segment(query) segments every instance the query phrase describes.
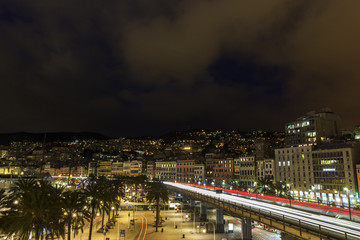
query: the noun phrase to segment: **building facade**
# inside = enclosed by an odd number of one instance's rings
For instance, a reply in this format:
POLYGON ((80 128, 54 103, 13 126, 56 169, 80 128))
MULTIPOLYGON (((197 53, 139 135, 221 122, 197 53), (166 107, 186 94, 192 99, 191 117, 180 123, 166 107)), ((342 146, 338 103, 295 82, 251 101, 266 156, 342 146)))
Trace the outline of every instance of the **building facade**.
POLYGON ((309 195, 309 190, 314 183, 313 167, 312 156, 312 145, 304 145, 306 146, 293 147, 278 149, 275 150, 275 166, 276 180, 281 182, 289 186, 291 192, 294 192, 294 196, 301 197, 309 195))
POLYGON ((314 111, 307 113, 307 115, 299 118, 295 121, 285 124, 285 140, 286 146, 295 146, 305 144, 314 144, 341 136, 340 121, 340 116, 334 113, 329 109, 324 109, 320 112, 316 112, 314 111))
POLYGON ((234 175, 234 159, 232 158, 226 158, 222 159, 217 159, 216 163, 213 168, 213 177, 215 181, 215 184, 218 185, 225 183, 229 183, 233 181, 234 175))
POLYGON ((176 174, 177 162, 175 161, 158 161, 156 162, 155 173, 155 177, 160 180, 163 181, 176 181, 176 174))
POLYGON ((270 179, 274 181, 275 181, 275 172, 274 159, 265 159, 263 160, 257 160, 256 163, 256 179, 254 180, 258 181, 259 179, 266 178, 270 179))
POLYGON ((205 164, 201 163, 196 163, 194 167, 194 182, 200 184, 206 184, 205 179, 205 164))
POLYGON ((255 160, 255 156, 248 156, 244 157, 240 157, 235 159, 236 165, 236 174, 237 178, 234 179, 239 182, 239 184, 248 188, 254 187, 255 179, 255 167, 256 165, 255 160))
POLYGON ((118 176, 123 175, 123 162, 116 161, 118 162, 113 162, 112 165, 112 175, 114 176, 118 176))
POLYGON ((146 171, 147 175, 150 180, 153 180, 155 176, 155 170, 156 166, 154 161, 148 161, 146 164, 146 171))
POLYGON ((192 183, 194 183, 194 174, 195 160, 177 160, 176 168, 177 170, 177 174, 176 178, 177 182, 192 183))
POLYGON ((347 205, 347 196, 349 196, 352 204, 355 200, 356 193, 358 189, 356 173, 356 163, 360 163, 360 152, 359 143, 351 142, 344 142, 342 143, 333 143, 321 144, 316 146, 310 145, 278 149, 275 150, 275 157, 276 179, 290 187, 290 192, 297 198, 323 202, 327 204, 347 205))

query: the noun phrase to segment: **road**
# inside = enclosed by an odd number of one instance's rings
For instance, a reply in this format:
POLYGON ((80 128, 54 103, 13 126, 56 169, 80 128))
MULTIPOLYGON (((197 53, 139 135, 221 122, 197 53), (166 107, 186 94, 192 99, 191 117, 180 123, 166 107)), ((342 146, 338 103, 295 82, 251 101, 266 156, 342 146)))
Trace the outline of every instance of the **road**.
POLYGON ((331 231, 335 233, 346 232, 351 235, 357 236, 352 239, 360 239, 360 224, 358 223, 352 222, 345 220, 338 219, 333 217, 329 217, 315 214, 280 206, 268 203, 260 202, 255 200, 242 198, 241 197, 225 194, 217 194, 213 191, 196 187, 185 185, 178 183, 166 182, 165 184, 179 188, 185 190, 194 192, 208 196, 218 198, 219 200, 223 200, 228 201, 232 203, 239 204, 250 207, 254 209, 259 209, 264 211, 271 211, 271 212, 283 215, 286 217, 295 219, 300 220, 305 222, 309 225, 317 226, 319 225, 323 226, 323 229, 327 231, 331 231))

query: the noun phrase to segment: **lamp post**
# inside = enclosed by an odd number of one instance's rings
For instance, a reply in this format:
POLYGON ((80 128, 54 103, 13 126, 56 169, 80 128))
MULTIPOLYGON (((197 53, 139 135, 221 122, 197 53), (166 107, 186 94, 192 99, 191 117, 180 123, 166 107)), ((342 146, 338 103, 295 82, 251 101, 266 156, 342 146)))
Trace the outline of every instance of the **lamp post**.
MULTIPOLYGON (((117 223, 118 227, 117 240, 119 240, 120 234, 120 222, 117 223)), ((80 240, 81 240, 81 239, 80 238, 80 240)))
POLYGON ((182 212, 183 208, 183 205, 182 200, 180 205, 181 207, 181 233, 183 229, 183 213, 182 215, 183 211, 182 212))
POLYGON ((348 202, 349 215, 349 219, 351 222, 351 210, 350 201, 349 190, 346 186, 344 189, 345 192, 346 190, 348 202))
POLYGON ((290 184, 286 184, 286 185, 289 189, 289 194, 288 195, 290 206, 291 209, 291 197, 290 188, 290 184))
MULTIPOLYGON (((135 203, 134 201, 133 215, 134 228, 135 230, 135 212, 136 208, 137 198, 135 203)), ((135 199, 135 192, 133 192, 133 196, 135 199)))
POLYGON ((216 240, 215 237, 215 226, 214 222, 210 221, 208 222, 211 223, 213 227, 213 239, 216 240))
POLYGON ((193 230, 195 234, 195 223, 196 213, 196 209, 194 206, 193 220, 193 230))
POLYGON ((128 230, 130 227, 130 211, 128 214, 128 230))

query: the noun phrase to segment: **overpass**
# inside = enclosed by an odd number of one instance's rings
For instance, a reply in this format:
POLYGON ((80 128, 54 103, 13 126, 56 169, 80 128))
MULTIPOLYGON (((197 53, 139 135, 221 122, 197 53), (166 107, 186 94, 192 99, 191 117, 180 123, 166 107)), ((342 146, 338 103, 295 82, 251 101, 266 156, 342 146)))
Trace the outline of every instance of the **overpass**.
POLYGON ((251 219, 264 224, 301 239, 320 240, 326 239, 351 240, 360 239, 360 224, 358 223, 339 219, 332 217, 324 216, 290 208, 240 197, 226 194, 219 194, 210 190, 182 184, 170 182, 164 182, 167 186, 192 198, 209 203, 223 210, 231 215, 239 217, 243 219, 251 219))

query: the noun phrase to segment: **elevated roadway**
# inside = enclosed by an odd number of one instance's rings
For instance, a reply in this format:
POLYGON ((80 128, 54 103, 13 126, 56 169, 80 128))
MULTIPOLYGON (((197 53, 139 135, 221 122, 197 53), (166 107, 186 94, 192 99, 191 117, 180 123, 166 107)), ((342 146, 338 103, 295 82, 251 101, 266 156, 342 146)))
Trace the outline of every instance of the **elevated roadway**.
POLYGON ((254 200, 226 194, 219 194, 214 191, 178 183, 168 182, 164 182, 168 187, 184 193, 192 198, 208 202, 218 207, 231 214, 239 217, 250 218, 254 220, 265 224, 297 237, 304 239, 318 240, 329 239, 360 240, 360 224, 358 223, 303 211, 254 200))

